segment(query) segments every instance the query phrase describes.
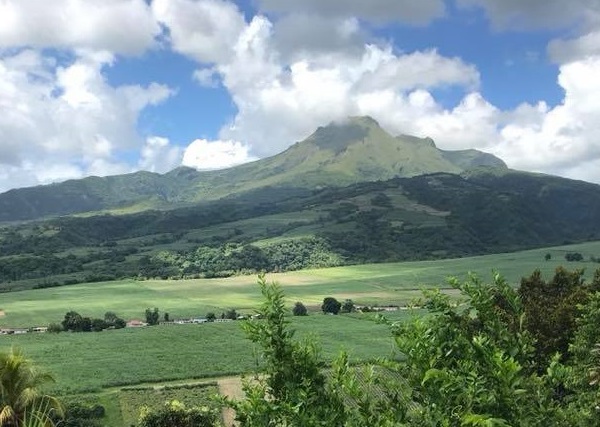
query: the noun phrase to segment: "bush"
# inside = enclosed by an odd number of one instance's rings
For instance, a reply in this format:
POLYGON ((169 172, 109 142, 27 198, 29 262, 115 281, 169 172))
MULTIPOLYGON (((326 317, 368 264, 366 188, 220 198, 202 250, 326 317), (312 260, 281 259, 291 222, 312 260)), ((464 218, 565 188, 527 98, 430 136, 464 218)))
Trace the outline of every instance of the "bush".
POLYGON ((139 425, 141 427, 212 427, 218 425, 219 414, 217 410, 213 408, 203 407, 196 407, 186 408, 184 404, 175 400, 166 403, 164 407, 158 410, 150 410, 147 408, 142 409, 139 425))
POLYGON ((332 297, 328 297, 324 298, 323 303, 321 307, 324 314, 330 313, 336 315, 338 314, 341 308, 341 303, 334 298, 332 297))
POLYGON ((583 257, 581 253, 575 252, 568 252, 570 253, 566 253, 565 256, 566 261, 571 262, 576 262, 583 261, 583 257))
POLYGON ((307 309, 304 305, 304 304, 300 302, 296 302, 294 307, 292 311, 294 316, 306 316, 307 314, 307 309))
POLYGON ((47 332, 52 333, 59 333, 63 331, 63 327, 60 324, 56 323, 52 323, 48 325, 48 327, 47 332))

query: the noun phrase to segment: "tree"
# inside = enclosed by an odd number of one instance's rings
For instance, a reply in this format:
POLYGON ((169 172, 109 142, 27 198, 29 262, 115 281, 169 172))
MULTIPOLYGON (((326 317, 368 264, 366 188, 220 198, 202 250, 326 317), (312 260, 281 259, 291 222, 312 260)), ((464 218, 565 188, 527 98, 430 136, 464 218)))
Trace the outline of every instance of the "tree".
POLYGON ((160 324, 159 323, 159 309, 155 307, 153 310, 149 308, 146 309, 145 314, 146 319, 146 323, 151 326, 160 324))
POLYGON ((328 388, 326 377, 321 370, 322 363, 319 359, 317 348, 312 341, 297 342, 293 340, 294 331, 289 328, 286 316, 287 310, 283 302, 283 293, 276 283, 267 284, 262 274, 258 282, 265 301, 258 313, 265 320, 260 322, 245 321, 242 325, 247 337, 262 349, 262 372, 251 381, 244 381, 243 386, 245 397, 242 401, 227 400, 227 403, 235 409, 237 419, 243 427, 255 427, 298 426, 306 427, 347 425, 343 402, 335 392, 338 388, 328 388))
POLYGON ((296 302, 292 311, 294 316, 306 316, 307 314, 307 309, 302 302, 296 302))
POLYGON ((163 319, 165 322, 169 322, 170 321, 170 317, 168 312, 165 312, 163 318, 163 319))
POLYGON ((107 311, 104 316, 104 320, 107 326, 107 328, 112 327, 115 329, 119 329, 123 328, 127 325, 126 324, 125 320, 121 318, 115 313, 111 311, 107 311))
POLYGON ((566 253, 565 256, 566 261, 571 262, 578 262, 583 260, 583 256, 581 253, 575 252, 568 252, 570 253, 566 253))
POLYGON ((531 364, 534 340, 523 326, 524 306, 516 291, 497 274, 491 284, 485 284, 473 277, 463 284, 453 279, 452 286, 461 292, 462 302, 458 305, 439 292, 428 292, 425 306, 430 313, 426 316, 418 316, 409 321, 391 324, 397 345, 406 360, 395 366, 398 374, 411 390, 409 399, 400 403, 399 410, 411 419, 406 425, 481 426, 514 426, 579 425, 574 419, 567 423, 553 398, 555 390, 560 384, 560 369, 555 359, 546 372, 539 375, 531 364))
POLYGON ((214 312, 210 312, 206 314, 206 318, 208 322, 214 322, 216 318, 216 316, 214 312))
POLYGON ((236 320, 238 317, 238 315, 235 309, 230 309, 225 313, 224 318, 227 319, 236 320))
POLYGON ((550 253, 546 253, 544 258, 546 262, 547 261, 550 261, 552 259, 552 255, 550 253))
POLYGON ((40 387, 46 383, 55 381, 50 374, 38 371, 30 360, 26 359, 20 350, 13 348, 7 353, 0 353, 0 426, 5 427, 38 426, 54 426, 52 419, 53 415, 63 416, 63 408, 59 401, 54 397, 40 393, 40 387))
POLYGON ((65 314, 64 319, 61 323, 64 330, 67 331, 80 332, 82 326, 81 321, 82 323, 82 316, 78 313, 74 311, 70 311, 65 314))
POLYGON ((341 303, 334 298, 332 297, 327 297, 325 298, 324 298, 322 306, 321 306, 323 313, 328 314, 326 313, 331 313, 335 315, 337 315, 339 312, 341 308, 341 303))
POLYGON ((600 275, 597 273, 593 282, 589 284, 584 283, 583 270, 568 271, 559 266, 551 280, 545 281, 542 277, 541 272, 537 269, 529 278, 523 278, 518 292, 524 306, 524 326, 535 339, 535 362, 544 371, 553 353, 560 352, 563 361, 568 358, 568 349, 576 330, 576 319, 580 316, 580 306, 586 303, 591 293, 600 289, 600 275))
POLYGON ((108 328, 108 324, 106 323, 104 319, 95 318, 91 320, 91 331, 98 332, 102 331, 107 328, 108 328))
POLYGON ((352 300, 350 299, 346 299, 344 303, 342 304, 341 308, 341 312, 344 313, 350 313, 355 311, 355 306, 352 300))

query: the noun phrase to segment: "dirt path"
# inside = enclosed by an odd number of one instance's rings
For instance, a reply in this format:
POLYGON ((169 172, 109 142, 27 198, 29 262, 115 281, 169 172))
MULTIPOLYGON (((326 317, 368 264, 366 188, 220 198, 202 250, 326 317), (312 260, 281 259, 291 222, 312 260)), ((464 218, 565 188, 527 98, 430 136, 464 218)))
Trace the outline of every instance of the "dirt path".
MULTIPOLYGON (((222 378, 217 381, 219 392, 221 395, 229 398, 238 399, 242 398, 243 396, 242 386, 240 377, 229 377, 227 378, 222 378)), ((223 417, 224 426, 227 427, 237 426, 237 423, 234 421, 235 417, 235 412, 230 408, 225 408, 222 415, 223 417)))

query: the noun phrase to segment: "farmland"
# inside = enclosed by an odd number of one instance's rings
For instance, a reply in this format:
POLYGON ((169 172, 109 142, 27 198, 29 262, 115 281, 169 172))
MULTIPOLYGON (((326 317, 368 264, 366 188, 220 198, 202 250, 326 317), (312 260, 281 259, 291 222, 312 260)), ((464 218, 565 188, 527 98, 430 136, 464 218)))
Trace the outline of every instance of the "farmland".
MULTIPOLYGON (((203 396, 200 402, 217 389, 214 384, 219 378, 251 372, 260 364, 255 346, 245 338, 239 322, 229 322, 132 328, 94 333, 31 334, 0 336, 0 348, 19 346, 45 370, 52 372, 58 381, 49 390, 64 398, 91 399, 102 404, 106 409, 108 426, 132 423, 143 401, 150 400, 155 407, 160 400, 186 394, 190 385, 211 383, 192 392, 203 396), (170 392, 157 392, 153 387, 170 385, 170 392)), ((372 314, 353 314, 326 316, 318 313, 323 298, 330 295, 341 301, 348 298, 359 304, 407 304, 419 297, 423 288, 440 287, 450 291, 445 282, 448 276, 463 278, 471 271, 486 281, 496 269, 513 284, 539 267, 547 278, 558 265, 566 265, 565 254, 575 252, 581 253, 585 261, 568 263, 568 269, 585 268, 589 277, 599 264, 588 260, 600 253, 600 242, 589 243, 502 254, 447 260, 365 265, 272 274, 267 278, 281 283, 289 305, 302 300, 309 308, 310 316, 289 318, 298 338, 313 337, 319 342, 324 362, 330 361, 343 349, 348 351, 352 362, 359 363, 381 357, 399 357, 387 326, 376 322, 372 314)), ((66 286, 2 294, 0 326, 29 326, 60 322, 67 311, 76 310, 83 315, 100 317, 110 309, 126 319, 142 318, 146 307, 159 307, 161 313, 168 312, 173 319, 202 316, 211 311, 218 314, 232 308, 242 313, 250 313, 262 303, 255 275, 222 279, 124 281, 66 286)), ((387 314, 395 321, 412 315, 409 309, 387 314)))
MULTIPOLYGON (((268 275, 268 280, 278 281, 283 287, 289 302, 301 301, 309 307, 317 308, 325 296, 333 296, 340 300, 349 298, 358 303, 403 305, 419 297, 422 288, 443 287, 448 276, 465 278, 468 272, 473 272, 484 280, 490 277, 492 271, 497 270, 511 283, 518 283, 520 278, 538 268, 547 276, 558 266, 567 264, 564 257, 567 252, 580 252, 585 261, 567 263, 570 269, 585 268, 589 275, 600 265, 588 259, 600 256, 600 241, 580 244, 502 254, 443 260, 380 264, 371 264, 273 274, 268 275), (547 253, 552 257, 548 262, 543 259, 547 253)), ((74 310, 86 316, 99 317, 110 310, 127 319, 142 317, 147 307, 158 307, 162 313, 168 312, 173 319, 202 316, 211 311, 217 313, 233 308, 240 312, 252 312, 261 302, 255 276, 239 276, 221 279, 122 281, 74 285, 1 294, 0 309, 5 313, 0 318, 0 326, 25 327, 60 322, 67 311, 74 310)))

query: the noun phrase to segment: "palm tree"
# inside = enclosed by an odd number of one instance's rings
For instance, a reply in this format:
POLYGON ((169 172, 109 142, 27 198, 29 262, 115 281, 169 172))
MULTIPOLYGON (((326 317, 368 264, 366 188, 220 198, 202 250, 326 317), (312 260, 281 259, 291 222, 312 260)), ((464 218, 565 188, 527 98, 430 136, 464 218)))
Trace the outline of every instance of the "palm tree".
POLYGON ((63 416, 62 406, 56 398, 40 393, 40 387, 44 384, 55 381, 50 374, 38 371, 30 360, 25 358, 21 350, 12 348, 9 353, 0 353, 0 427, 54 426, 51 416, 55 414, 63 416))

